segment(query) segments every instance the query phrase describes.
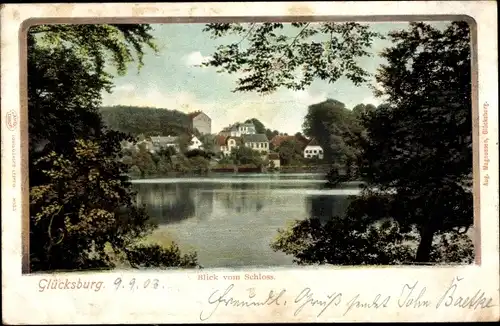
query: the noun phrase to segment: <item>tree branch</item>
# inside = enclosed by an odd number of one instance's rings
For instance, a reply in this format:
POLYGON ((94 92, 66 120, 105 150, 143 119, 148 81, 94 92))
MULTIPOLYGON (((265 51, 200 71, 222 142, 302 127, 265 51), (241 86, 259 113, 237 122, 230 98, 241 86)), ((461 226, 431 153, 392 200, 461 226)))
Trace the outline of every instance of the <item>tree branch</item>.
POLYGON ((302 29, 294 38, 290 44, 284 49, 284 52, 281 57, 277 60, 278 62, 285 56, 286 50, 290 49, 295 43, 299 36, 309 27, 310 23, 307 23, 302 29))
POLYGON ((253 30, 256 25, 256 23, 252 23, 250 28, 249 28, 247 32, 241 40, 236 44, 237 46, 243 42, 250 34, 252 30, 253 30))

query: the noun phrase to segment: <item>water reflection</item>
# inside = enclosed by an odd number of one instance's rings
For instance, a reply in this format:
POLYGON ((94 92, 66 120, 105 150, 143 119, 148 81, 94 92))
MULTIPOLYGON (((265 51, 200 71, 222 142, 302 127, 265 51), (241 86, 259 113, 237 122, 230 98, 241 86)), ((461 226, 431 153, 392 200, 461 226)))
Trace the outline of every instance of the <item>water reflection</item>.
POLYGON ((210 214, 213 208, 213 192, 199 192, 199 186, 194 185, 164 184, 141 184, 136 186, 137 192, 137 204, 146 206, 147 211, 152 220, 161 224, 177 223, 189 218, 197 217, 202 218, 210 214))
POLYGON ((243 213, 260 212, 266 205, 285 206, 290 205, 290 200, 298 201, 303 200, 307 217, 318 218, 325 222, 333 216, 343 216, 349 204, 349 195, 353 195, 346 189, 347 194, 326 190, 316 184, 301 184, 299 189, 294 184, 250 183, 232 183, 226 184, 216 183, 212 184, 208 183, 140 183, 135 185, 138 192, 136 201, 140 205, 145 205, 150 216, 161 224, 177 223, 190 218, 201 220, 205 219, 212 214, 215 206, 224 209, 228 214, 235 213, 243 213))
POLYGON ((177 223, 185 219, 194 218, 202 220, 211 215, 215 205, 228 211, 225 213, 243 213, 258 212, 264 209, 266 198, 269 194, 270 184, 206 184, 180 183, 178 184, 138 184, 135 186, 137 190, 137 203, 140 205, 145 205, 148 213, 154 220, 161 224, 166 224, 177 223))
POLYGON ((350 196, 346 195, 338 195, 334 196, 330 195, 314 195, 307 197, 307 209, 309 213, 309 218, 318 218, 321 222, 326 222, 332 218, 336 217, 340 217, 344 216, 350 202, 350 196))
POLYGON ((144 204, 151 218, 160 224, 160 229, 169 233, 182 248, 189 248, 197 251, 200 263, 206 267, 265 266, 276 266, 291 265, 293 257, 272 250, 269 244, 277 234, 277 229, 286 227, 289 221, 315 217, 325 221, 336 215, 343 216, 348 204, 348 196, 356 193, 356 189, 324 189, 319 179, 308 176, 296 183, 297 176, 290 176, 277 180, 272 176, 268 178, 269 182, 265 182, 266 178, 260 177, 233 178, 230 182, 226 182, 227 177, 214 179, 214 183, 207 179, 202 182, 190 179, 148 181, 144 183, 133 183, 137 191, 137 204, 144 204))

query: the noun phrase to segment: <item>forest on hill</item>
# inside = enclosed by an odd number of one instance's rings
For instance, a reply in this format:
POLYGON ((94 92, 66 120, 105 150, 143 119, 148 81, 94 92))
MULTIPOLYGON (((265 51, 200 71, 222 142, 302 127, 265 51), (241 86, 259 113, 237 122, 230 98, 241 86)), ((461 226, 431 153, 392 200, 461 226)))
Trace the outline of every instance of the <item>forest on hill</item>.
POLYGON ((100 111, 105 125, 111 129, 137 136, 141 134, 145 136, 154 136, 159 135, 163 136, 172 135, 179 136, 193 133, 189 118, 185 113, 179 111, 160 108, 129 106, 118 105, 114 106, 102 107, 100 111))

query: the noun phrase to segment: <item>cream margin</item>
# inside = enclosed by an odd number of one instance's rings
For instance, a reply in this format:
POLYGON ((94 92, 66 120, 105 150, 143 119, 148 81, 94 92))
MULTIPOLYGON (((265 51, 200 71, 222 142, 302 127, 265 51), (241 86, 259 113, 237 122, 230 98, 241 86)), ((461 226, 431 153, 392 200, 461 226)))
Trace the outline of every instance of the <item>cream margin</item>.
POLYGON ((273 322, 338 321, 494 321, 500 318, 499 301, 498 140, 498 81, 495 73, 498 69, 497 52, 497 19, 495 1, 452 1, 396 2, 323 2, 237 3, 45 4, 5 4, 1 9, 2 212, 2 313, 5 324, 122 323, 273 322), (476 44, 474 60, 478 65, 475 83, 479 90, 474 97, 474 176, 476 237, 481 250, 475 265, 456 267, 346 267, 294 269, 213 270, 203 271, 218 275, 219 281, 197 281, 197 271, 141 272, 120 271, 114 272, 22 275, 22 265, 26 266, 28 249, 26 224, 28 213, 26 143, 27 135, 26 106, 21 101, 26 76, 20 76, 20 55, 22 46, 19 41, 21 25, 31 18, 54 19, 65 22, 72 18, 81 18, 80 22, 109 22, 123 19, 130 22, 175 22, 204 21, 274 19, 290 20, 294 17, 310 20, 325 19, 328 15, 338 20, 383 21, 437 20, 446 15, 467 15, 472 27, 476 23, 476 44), (202 321, 199 315, 208 316, 215 307, 208 303, 210 295, 217 289, 220 296, 231 283, 235 285, 230 294, 234 299, 249 300, 248 289, 254 288, 257 301, 265 301, 271 289, 278 293, 286 289, 278 304, 245 308, 220 305, 210 318, 202 321), (39 282, 43 279, 103 281, 104 286, 100 291, 86 290, 63 290, 39 291, 39 282), (454 306, 444 307, 451 294, 455 301, 476 295, 492 300, 489 308, 473 309, 454 306), (113 282, 120 276, 126 285, 133 277, 140 286, 147 280, 158 279, 160 285, 157 290, 113 290, 113 282), (274 275, 274 281, 223 281, 222 275, 243 275, 252 272, 274 275), (409 294, 405 284, 416 285, 411 298, 430 301, 430 307, 400 307, 397 303, 409 294), (355 306, 346 314, 349 300, 357 297, 360 302, 370 304, 379 295, 379 303, 391 296, 385 307, 374 308, 355 306), (489 182, 487 186, 482 185, 485 174, 480 168, 483 162, 484 140, 489 137, 489 182), (318 317, 325 305, 311 300, 331 301, 332 293, 342 293, 342 302, 336 307, 334 302, 318 317), (488 135, 481 134, 484 103, 488 103, 488 135), (11 130, 6 127, 6 116, 12 109, 17 117, 17 126, 11 130), (307 288, 312 296, 295 303, 301 291, 307 288), (440 308, 435 307, 444 295, 444 300, 440 308), (297 315, 297 309, 311 299, 297 315))

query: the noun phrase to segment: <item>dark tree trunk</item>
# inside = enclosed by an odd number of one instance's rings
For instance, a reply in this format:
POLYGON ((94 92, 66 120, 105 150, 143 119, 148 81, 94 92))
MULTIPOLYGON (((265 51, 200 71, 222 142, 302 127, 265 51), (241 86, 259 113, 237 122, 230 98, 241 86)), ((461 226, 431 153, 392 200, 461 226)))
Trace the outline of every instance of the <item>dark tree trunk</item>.
POLYGON ((415 261, 418 263, 426 263, 430 261, 430 255, 432 248, 432 244, 435 232, 435 230, 430 226, 426 226, 420 231, 421 238, 417 251, 415 261))

